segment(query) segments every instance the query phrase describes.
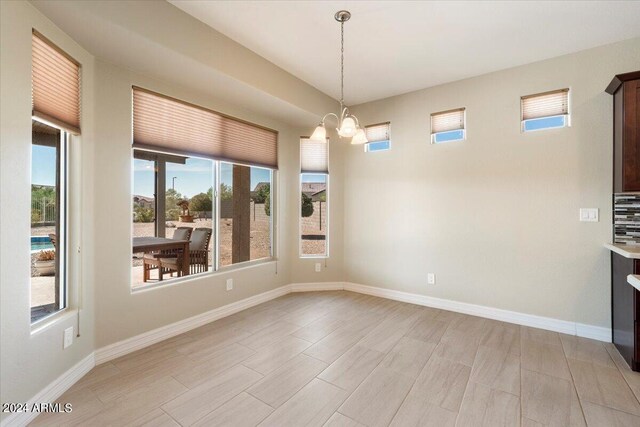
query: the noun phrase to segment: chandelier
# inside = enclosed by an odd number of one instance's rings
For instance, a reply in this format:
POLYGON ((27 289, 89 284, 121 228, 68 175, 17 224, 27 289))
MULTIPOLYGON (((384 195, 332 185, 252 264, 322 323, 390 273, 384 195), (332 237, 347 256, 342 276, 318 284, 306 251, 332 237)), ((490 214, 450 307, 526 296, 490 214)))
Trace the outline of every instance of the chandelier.
POLYGON ((341 30, 341 86, 340 109, 340 115, 333 113, 329 113, 324 116, 319 124, 314 131, 310 139, 317 141, 326 141, 326 134, 325 119, 330 116, 335 117, 338 122, 337 133, 342 138, 351 138, 351 144, 363 144, 368 142, 364 129, 360 126, 357 118, 349 112, 348 108, 344 104, 344 23, 350 19, 351 13, 345 10, 340 10, 334 16, 336 21, 340 22, 341 30))

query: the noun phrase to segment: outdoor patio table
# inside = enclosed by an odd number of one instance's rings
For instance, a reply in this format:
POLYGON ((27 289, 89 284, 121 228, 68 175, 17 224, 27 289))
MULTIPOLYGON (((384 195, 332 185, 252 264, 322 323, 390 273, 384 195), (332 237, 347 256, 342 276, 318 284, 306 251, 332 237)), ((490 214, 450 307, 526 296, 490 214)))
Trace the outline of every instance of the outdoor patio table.
POLYGON ((189 274, 190 265, 189 252, 189 240, 177 240, 159 237, 133 237, 133 253, 143 253, 154 252, 163 250, 178 249, 182 249, 183 258, 182 269, 182 275, 185 276, 189 274))

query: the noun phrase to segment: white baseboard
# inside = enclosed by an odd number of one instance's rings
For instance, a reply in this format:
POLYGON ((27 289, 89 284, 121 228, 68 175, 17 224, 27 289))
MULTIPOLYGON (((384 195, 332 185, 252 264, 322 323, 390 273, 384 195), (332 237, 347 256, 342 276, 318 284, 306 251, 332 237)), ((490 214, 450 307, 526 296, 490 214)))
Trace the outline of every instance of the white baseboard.
POLYGON ((286 285, 280 287, 209 311, 132 337, 101 348, 95 351, 95 355, 96 365, 100 364, 146 347, 161 341, 184 333, 211 322, 273 299, 287 294, 291 292, 291 285, 286 285))
POLYGON ((323 291, 344 290, 344 283, 340 282, 318 282, 314 283, 295 283, 290 285, 290 292, 304 292, 319 291, 323 291))
POLYGON ((548 330, 607 342, 611 342, 611 329, 607 328, 529 314, 450 300, 393 290, 346 282, 344 286, 344 290, 425 306, 477 316, 526 326, 548 330))
MULTIPOLYGON (((93 351, 92 353, 72 367, 38 393, 31 399, 27 403, 30 408, 35 403, 49 403, 53 402, 92 369, 96 365, 93 351)), ((26 426, 36 418, 39 414, 38 412, 23 412, 19 413, 12 413, 3 420, 1 424, 2 427, 19 427, 26 426)))

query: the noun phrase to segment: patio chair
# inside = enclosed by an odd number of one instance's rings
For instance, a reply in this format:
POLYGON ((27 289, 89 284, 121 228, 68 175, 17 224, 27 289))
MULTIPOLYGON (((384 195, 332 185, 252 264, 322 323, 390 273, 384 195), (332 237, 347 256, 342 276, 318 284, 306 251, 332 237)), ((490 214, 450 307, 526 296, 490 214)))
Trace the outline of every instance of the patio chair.
MULTIPOLYGON (((150 271, 157 268, 159 279, 162 282, 164 273, 161 263, 161 258, 176 258, 180 256, 180 250, 172 250, 170 251, 165 250, 157 252, 145 253, 143 256, 143 283, 150 279, 150 271)), ((193 229, 190 227, 177 227, 174 232, 172 239, 177 240, 190 240, 193 229)))
MULTIPOLYGON (((208 271, 208 248, 212 233, 212 228, 196 228, 193 232, 191 238, 189 254, 190 268, 190 274, 193 274, 208 271)), ((160 264, 162 271, 178 272, 178 276, 181 274, 183 265, 183 257, 179 255, 176 257, 160 258, 160 264)))

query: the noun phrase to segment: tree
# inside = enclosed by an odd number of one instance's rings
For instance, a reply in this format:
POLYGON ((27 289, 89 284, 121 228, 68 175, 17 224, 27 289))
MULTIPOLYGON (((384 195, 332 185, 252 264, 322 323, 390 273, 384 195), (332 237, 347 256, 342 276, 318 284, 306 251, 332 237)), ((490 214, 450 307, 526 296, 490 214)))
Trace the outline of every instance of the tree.
POLYGON ((306 194, 302 193, 301 206, 301 216, 304 217, 308 217, 312 216, 314 212, 314 208, 313 203, 311 197, 307 196, 306 194))
POLYGON ((220 188, 220 194, 221 200, 231 200, 233 197, 233 191, 231 186, 223 183, 221 183, 220 188))
POLYGON ((204 193, 199 193, 191 198, 189 202, 190 210, 197 212, 205 212, 212 211, 212 199, 208 194, 204 193))
POLYGON ((258 190, 254 196, 254 202, 260 204, 265 203, 268 198, 269 198, 270 194, 270 184, 268 183, 263 183, 258 189, 258 190))
POLYGON ((179 192, 173 189, 166 189, 165 200, 166 211, 165 220, 178 220, 181 213, 181 209, 177 206, 177 203, 184 198, 179 192))

